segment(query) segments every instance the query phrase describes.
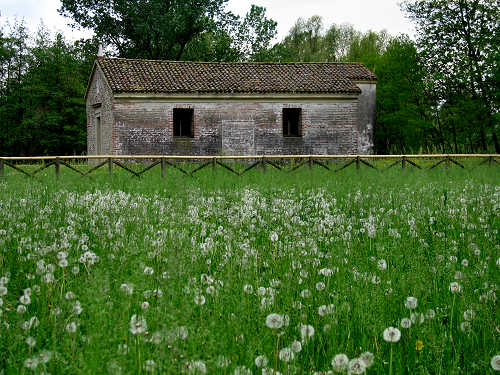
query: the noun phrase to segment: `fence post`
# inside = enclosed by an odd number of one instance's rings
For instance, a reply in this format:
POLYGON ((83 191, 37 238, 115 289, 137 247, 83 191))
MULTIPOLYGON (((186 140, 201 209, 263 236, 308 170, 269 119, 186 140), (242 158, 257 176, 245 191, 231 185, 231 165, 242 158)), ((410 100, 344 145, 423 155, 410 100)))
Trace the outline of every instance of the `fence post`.
POLYGON ((489 167, 491 167, 492 166, 493 158, 494 157, 490 156, 488 162, 489 167))
POLYGON ((161 178, 164 179, 165 177, 165 169, 166 165, 165 160, 164 158, 161 158, 161 178))
POLYGON ((56 180, 59 180, 60 174, 60 161, 59 157, 56 157, 55 164, 55 168, 56 180))
POLYGON ((312 157, 309 157, 308 162, 309 170, 312 170, 313 165, 313 161, 312 157))
POLYGON ((357 156, 356 159, 356 169, 359 170, 360 168, 360 156, 357 156))
POLYGON ((4 175, 4 163, 3 159, 0 158, 0 177, 1 179, 4 175))
POLYGON ((402 168, 405 169, 406 167, 406 156, 403 156, 402 159, 402 168))
POLYGON ((265 173, 266 171, 266 167, 264 155, 261 160, 261 164, 263 172, 265 173))
POLYGON ((110 156, 108 159, 108 164, 109 176, 112 177, 113 169, 113 164, 112 159, 110 156))

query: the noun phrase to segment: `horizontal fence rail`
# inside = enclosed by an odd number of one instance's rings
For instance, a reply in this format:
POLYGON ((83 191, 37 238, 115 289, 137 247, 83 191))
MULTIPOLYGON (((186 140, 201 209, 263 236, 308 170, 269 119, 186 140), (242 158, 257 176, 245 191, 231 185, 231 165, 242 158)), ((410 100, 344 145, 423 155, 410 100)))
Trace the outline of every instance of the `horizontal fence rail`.
POLYGON ((84 177, 91 178, 90 174, 102 167, 107 166, 109 176, 113 175, 114 165, 139 178, 146 172, 159 165, 163 179, 167 167, 171 167, 188 176, 192 176, 197 172, 207 167, 211 167, 214 171, 218 166, 236 175, 240 176, 257 167, 261 168, 265 172, 267 167, 286 172, 292 172, 302 167, 307 167, 311 169, 316 166, 329 171, 338 172, 354 165, 358 171, 362 166, 372 169, 382 171, 396 167, 429 170, 442 165, 446 167, 454 166, 466 169, 463 160, 475 161, 471 169, 485 165, 491 166, 500 164, 500 154, 439 154, 419 155, 281 155, 225 156, 190 156, 168 155, 104 155, 68 156, 12 157, 0 157, 0 177, 5 177, 6 167, 33 179, 41 172, 54 165, 56 178, 60 177, 60 171, 63 166, 84 177), (247 163, 243 168, 228 164, 228 161, 243 162, 247 163), (374 161, 387 160, 390 164, 381 167, 374 164, 374 161), (41 162, 34 171, 27 169, 26 163, 31 164, 41 162), (78 167, 86 162, 90 168, 84 172, 78 167), (131 164, 140 166, 139 170, 132 169, 131 164), (432 165, 426 165, 422 164, 423 159, 432 165), (193 168, 185 168, 188 162, 193 168), (74 160, 75 164, 69 162, 74 160))

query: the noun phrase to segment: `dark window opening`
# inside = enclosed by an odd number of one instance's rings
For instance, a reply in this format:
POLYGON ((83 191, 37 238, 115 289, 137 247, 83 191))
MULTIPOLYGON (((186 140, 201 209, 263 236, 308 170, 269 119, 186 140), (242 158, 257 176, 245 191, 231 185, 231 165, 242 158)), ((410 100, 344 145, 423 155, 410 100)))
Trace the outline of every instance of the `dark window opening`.
POLYGON ((301 108, 283 108, 283 136, 288 137, 301 137, 301 108))
POLYGON ((193 109, 174 108, 173 111, 174 136, 179 137, 194 137, 193 130, 193 109))

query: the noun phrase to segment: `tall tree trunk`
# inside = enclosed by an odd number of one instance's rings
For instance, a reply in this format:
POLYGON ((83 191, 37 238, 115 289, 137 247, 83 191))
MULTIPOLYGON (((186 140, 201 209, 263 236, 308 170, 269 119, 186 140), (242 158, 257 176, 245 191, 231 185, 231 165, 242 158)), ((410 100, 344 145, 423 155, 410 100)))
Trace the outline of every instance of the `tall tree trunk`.
POLYGON ((492 134, 492 138, 494 145, 496 154, 500 154, 500 146, 499 141, 498 139, 495 131, 493 131, 492 134))

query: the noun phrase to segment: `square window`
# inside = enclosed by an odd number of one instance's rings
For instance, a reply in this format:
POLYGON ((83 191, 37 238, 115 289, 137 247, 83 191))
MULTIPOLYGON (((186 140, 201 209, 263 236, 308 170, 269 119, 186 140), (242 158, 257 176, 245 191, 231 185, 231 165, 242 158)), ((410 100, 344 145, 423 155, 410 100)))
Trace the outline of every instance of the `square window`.
POLYGON ((174 137, 194 137, 193 126, 193 115, 194 109, 174 108, 173 113, 174 137))
POLYGON ((301 122, 302 118, 301 113, 301 108, 283 108, 283 137, 300 137, 302 134, 302 129, 301 122))

